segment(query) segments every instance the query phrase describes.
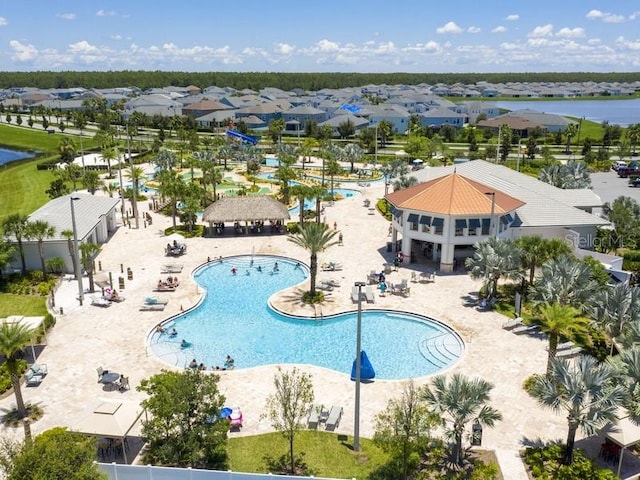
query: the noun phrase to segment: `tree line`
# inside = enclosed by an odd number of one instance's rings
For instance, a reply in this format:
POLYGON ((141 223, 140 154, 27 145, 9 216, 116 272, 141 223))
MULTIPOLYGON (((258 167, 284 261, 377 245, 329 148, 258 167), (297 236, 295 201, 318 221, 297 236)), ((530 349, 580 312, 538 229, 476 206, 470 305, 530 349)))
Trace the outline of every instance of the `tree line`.
POLYGON ((294 73, 274 72, 193 72, 171 71, 140 71, 125 70, 121 71, 74 71, 0 72, 0 88, 33 87, 45 89, 81 87, 88 88, 110 88, 134 86, 144 89, 156 87, 193 85, 203 88, 213 85, 238 89, 260 89, 266 87, 272 87, 288 90, 299 88, 305 90, 319 90, 325 88, 341 88, 367 85, 396 84, 416 85, 421 83, 434 84, 438 83, 453 84, 457 83, 472 84, 481 81, 493 83, 516 82, 632 82, 640 80, 640 72, 601 72, 479 73, 408 73, 404 72, 388 73, 358 73, 336 72, 325 73, 305 72, 294 73))

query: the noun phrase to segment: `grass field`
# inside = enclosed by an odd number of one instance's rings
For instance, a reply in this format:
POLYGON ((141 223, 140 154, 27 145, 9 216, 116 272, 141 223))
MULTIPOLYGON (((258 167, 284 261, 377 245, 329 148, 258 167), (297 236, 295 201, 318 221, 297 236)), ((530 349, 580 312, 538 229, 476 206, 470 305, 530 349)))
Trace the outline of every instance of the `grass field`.
POLYGON ((21 295, 4 293, 0 295, 0 318, 12 315, 35 316, 44 316, 48 313, 45 302, 45 297, 29 295, 21 295))
POLYGON ((50 182, 54 180, 53 172, 46 170, 36 170, 37 160, 25 160, 11 163, 0 168, 0 204, 0 222, 9 215, 16 213, 29 214, 49 201, 49 196, 44 192, 49 188, 50 182))
MULTIPOLYGON (((356 453, 351 448, 353 440, 351 436, 347 441, 340 441, 335 433, 305 430, 298 433, 295 438, 294 445, 294 455, 304 452, 304 460, 310 470, 311 475, 324 477, 347 478, 366 478, 374 471, 386 462, 389 457, 369 439, 360 439, 361 451, 356 453)), ((288 442, 281 433, 270 433, 256 436, 229 438, 229 443, 230 470, 254 473, 268 473, 265 457, 278 458, 288 452, 288 442)))

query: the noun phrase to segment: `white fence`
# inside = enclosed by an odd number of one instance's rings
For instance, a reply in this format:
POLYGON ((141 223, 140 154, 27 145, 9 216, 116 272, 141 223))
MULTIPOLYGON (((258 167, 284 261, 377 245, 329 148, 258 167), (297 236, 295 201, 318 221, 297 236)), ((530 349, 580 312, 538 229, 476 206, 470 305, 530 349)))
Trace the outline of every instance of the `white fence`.
POLYGON ((346 480, 344 479, 331 479, 319 477, 282 476, 280 475, 241 473, 237 472, 191 469, 192 468, 176 468, 152 466, 126 465, 111 463, 98 463, 99 468, 107 474, 110 480, 268 480, 296 480, 314 478, 318 480, 346 480))

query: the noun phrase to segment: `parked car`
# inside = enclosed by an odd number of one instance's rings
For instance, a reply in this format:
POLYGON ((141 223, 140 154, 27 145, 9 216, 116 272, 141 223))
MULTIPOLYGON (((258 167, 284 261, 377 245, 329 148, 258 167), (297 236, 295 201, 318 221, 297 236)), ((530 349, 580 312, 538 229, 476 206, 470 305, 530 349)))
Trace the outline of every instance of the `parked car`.
POLYGON ((627 177, 640 175, 640 164, 637 162, 632 162, 627 166, 623 167, 619 167, 617 171, 618 176, 622 178, 627 178, 627 177))
POLYGON ((627 167, 627 162, 623 161, 615 161, 614 163, 613 161, 612 168, 613 170, 618 171, 620 167, 621 168, 627 167))
POLYGON ((640 177, 637 177, 629 179, 629 186, 634 187, 640 187, 640 177))

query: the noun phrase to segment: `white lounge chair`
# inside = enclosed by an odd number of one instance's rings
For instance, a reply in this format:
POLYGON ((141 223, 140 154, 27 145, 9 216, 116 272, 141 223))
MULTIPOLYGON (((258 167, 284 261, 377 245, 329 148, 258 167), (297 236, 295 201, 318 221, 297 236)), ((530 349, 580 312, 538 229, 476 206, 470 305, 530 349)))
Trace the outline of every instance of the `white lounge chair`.
POLYGON ((311 429, 316 429, 318 428, 319 420, 319 408, 314 405, 311 409, 309 413, 308 422, 308 428, 311 429))
POLYGON ((160 299, 157 297, 145 297, 144 302, 145 304, 150 305, 166 305, 169 301, 165 299, 160 299))
POLYGON ((517 317, 517 318, 510 320, 509 320, 502 325, 502 328, 506 330, 511 330, 518 327, 523 326, 522 318, 521 317, 517 317))
MULTIPOLYGON (((571 341, 566 341, 568 342, 564 342, 557 344, 556 348, 556 352, 557 352, 570 349, 575 348, 575 344, 571 341)), ((544 348, 548 351, 549 347, 548 345, 544 348)))
POLYGON ((33 370, 29 369, 28 369, 25 374, 26 385, 29 386, 34 386, 38 385, 42 382, 43 376, 36 374, 33 370))
POLYGON ((101 307, 109 307, 111 306, 111 302, 102 298, 96 296, 92 296, 91 299, 91 305, 101 307))
POLYGON ((372 287, 370 286, 366 286, 365 289, 365 296, 367 303, 375 303, 375 295, 372 287))
POLYGON ((522 324, 522 325, 515 328, 511 330, 512 332, 513 333, 518 335, 521 334, 532 333, 538 330, 539 329, 539 325, 530 325, 522 324))
MULTIPOLYGON (((359 301, 359 296, 360 294, 359 287, 355 286, 352 287, 351 295, 352 301, 356 303, 359 301)), ((365 295, 365 292, 362 292, 362 295, 365 295)))
POLYGON ((332 406, 325 424, 325 429, 329 431, 334 431, 339 424, 343 412, 343 408, 336 406, 332 406))
POLYGON ((166 308, 166 304, 145 304, 140 306, 139 311, 162 311, 166 308))
POLYGON ((556 353, 556 358, 570 358, 578 355, 582 352, 582 348, 580 347, 576 347, 569 349, 561 350, 556 353))

